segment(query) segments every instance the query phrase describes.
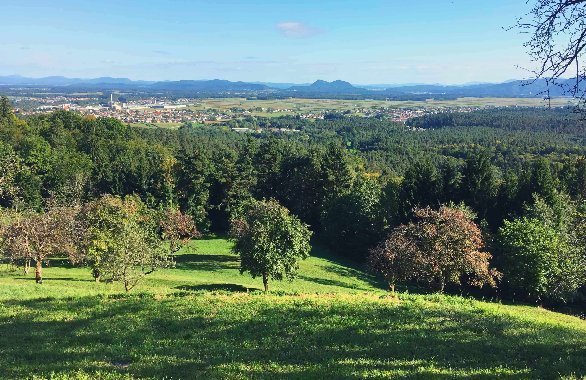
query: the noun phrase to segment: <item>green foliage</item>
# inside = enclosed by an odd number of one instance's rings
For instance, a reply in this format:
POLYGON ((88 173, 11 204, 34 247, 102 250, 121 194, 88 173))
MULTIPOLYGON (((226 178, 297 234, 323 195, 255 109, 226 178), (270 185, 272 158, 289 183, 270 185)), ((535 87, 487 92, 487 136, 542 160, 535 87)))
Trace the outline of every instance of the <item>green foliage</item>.
POLYGON ((172 262, 171 257, 162 245, 158 234, 158 227, 154 216, 137 197, 128 196, 124 198, 109 196, 105 196, 84 206, 83 215, 87 230, 87 239, 84 243, 85 259, 92 267, 92 273, 97 282, 102 279, 109 281, 121 281, 126 291, 130 290, 146 275, 151 273, 158 268, 169 266, 172 262))
POLYGON ((325 190, 323 186, 322 175, 322 152, 316 149, 312 149, 306 154, 296 154, 285 158, 283 161, 280 174, 280 190, 278 195, 280 202, 303 221, 308 224, 315 231, 319 230, 320 226, 320 213, 323 209, 324 202, 324 194, 325 190))
POLYGON ((299 261, 308 257, 310 249, 309 241, 312 233, 307 228, 297 217, 290 214, 287 209, 274 200, 267 201, 252 201, 244 207, 243 214, 233 221, 232 233, 235 239, 234 252, 239 255, 241 260, 240 269, 241 273, 248 272, 254 277, 262 276, 265 290, 268 290, 268 279, 281 280, 285 277, 290 280, 295 278, 299 265, 299 261))
POLYGON ((209 199, 209 180, 211 163, 206 156, 198 152, 194 152, 189 155, 184 155, 179 157, 176 169, 177 173, 176 192, 179 204, 182 209, 193 218, 198 228, 202 230, 209 230, 209 224, 207 206, 209 199))
POLYGON ((322 224, 324 229, 323 238, 335 251, 364 262, 369 250, 382 238, 386 225, 384 211, 381 204, 382 196, 382 189, 376 179, 367 177, 358 179, 350 191, 332 200, 322 219, 322 224))
POLYGON ((9 145, 5 144, 0 141, 0 205, 9 206, 20 196, 17 182, 17 178, 22 169, 21 161, 14 151, 9 145))
POLYGON ((12 111, 12 106, 10 100, 5 96, 0 96, 0 122, 9 122, 14 116, 14 115, 12 111))
POLYGON ((440 201, 440 194, 441 185, 439 173, 437 167, 428 159, 417 161, 405 172, 403 181, 401 185, 400 204, 400 215, 403 220, 407 218, 411 211, 415 207, 424 207, 438 204, 440 201))
MULTIPOLYGON (((530 176, 530 181, 527 182, 525 188, 521 191, 527 196, 532 196, 533 194, 537 194, 545 198, 550 203, 553 199, 558 186, 558 184, 551 167, 551 163, 547 160, 543 158, 539 158, 534 164, 531 170, 530 176)), ((531 199, 527 200, 531 202, 531 199)))
MULTIPOLYGON (((586 172, 583 126, 569 110, 497 109, 419 119, 401 125, 384 118, 368 118, 343 115, 327 120, 309 120, 292 117, 265 118, 259 117, 231 121, 234 127, 243 124, 264 129, 261 133, 243 135, 231 132, 225 125, 189 127, 173 130, 157 128, 143 129, 131 127, 113 119, 86 117, 70 112, 61 111, 19 119, 10 111, 9 102, 4 102, 7 116, 0 120, 0 151, 6 163, 2 167, 6 191, 0 197, 1 206, 42 211, 49 203, 63 205, 93 201, 105 193, 120 196, 135 194, 150 208, 160 210, 175 208, 193 218, 199 231, 227 233, 232 218, 242 212, 244 206, 252 197, 274 199, 289 209, 318 236, 347 256, 364 257, 364 252, 380 238, 381 231, 409 221, 413 206, 430 206, 465 201, 487 225, 486 231, 495 233, 505 220, 521 216, 535 193, 552 205, 556 192, 565 191, 574 202, 584 195, 586 172), (377 183, 368 186, 363 183, 367 176, 377 183), (273 129, 282 129, 298 133, 273 133, 273 129)), ((580 237, 568 235, 567 241, 578 241, 580 237)))
POLYGON ((534 218, 553 230, 560 242, 555 257, 556 264, 560 273, 554 278, 548 297, 558 300, 567 301, 575 296, 577 289, 586 284, 586 242, 585 238, 586 222, 584 215, 584 203, 573 201, 566 193, 552 192, 549 203, 541 196, 534 194, 534 203, 527 207, 526 215, 530 218, 534 218))
POLYGON ((483 152, 473 152, 467 157, 462 175, 463 175, 461 189, 463 201, 478 212, 481 218, 486 218, 488 212, 495 207, 500 184, 496 167, 491 162, 490 158, 487 153, 483 152))
POLYGON ((563 284, 568 280, 566 270, 568 246, 553 227, 540 220, 523 217, 510 221, 506 221, 499 231, 499 240, 502 252, 502 269, 504 273, 504 281, 520 296, 536 300, 563 298, 568 290, 563 284))

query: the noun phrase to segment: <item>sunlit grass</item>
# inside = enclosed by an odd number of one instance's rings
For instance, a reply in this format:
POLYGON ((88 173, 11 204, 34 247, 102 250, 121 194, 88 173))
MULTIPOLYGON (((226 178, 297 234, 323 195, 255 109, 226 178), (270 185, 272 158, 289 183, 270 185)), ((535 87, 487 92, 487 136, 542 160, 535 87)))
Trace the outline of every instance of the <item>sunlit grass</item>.
MULTIPOLYGON (((190 243, 177 254, 175 268, 161 269, 146 277, 133 291, 160 294, 167 294, 183 290, 205 290, 254 291, 263 289, 261 278, 254 279, 247 274, 240 274, 238 257, 231 252, 231 242, 220 238, 211 238, 190 243)), ((291 281, 269 281, 271 291, 291 293, 352 293, 370 291, 382 293, 381 284, 376 278, 364 273, 356 264, 337 258, 323 248, 314 247, 310 258, 301 262, 298 279, 291 281)), ((95 283, 92 279, 90 269, 86 267, 72 267, 63 260, 53 260, 43 269, 44 286, 36 286, 33 279, 34 275, 32 270, 27 278, 20 270, 10 273, 8 265, 0 266, 0 299, 11 298, 15 295, 26 298, 43 296, 52 297, 123 293, 122 284, 95 283)))
POLYGON ((323 249, 314 249, 314 256, 301 264, 299 279, 292 282, 272 282, 270 294, 263 294, 261 281, 239 273, 237 257, 230 253, 230 243, 223 239, 213 238, 196 242, 179 252, 176 268, 157 271, 127 295, 120 284, 97 284, 92 281, 88 268, 74 268, 56 261, 46 268, 44 285, 36 285, 32 276, 0 269, 0 378, 102 379, 161 378, 173 379, 326 378, 468 378, 491 379, 497 377, 518 379, 581 378, 586 375, 586 322, 577 318, 532 307, 483 302, 456 296, 400 294, 398 298, 388 297, 377 280, 363 273, 358 266, 340 260, 323 249))

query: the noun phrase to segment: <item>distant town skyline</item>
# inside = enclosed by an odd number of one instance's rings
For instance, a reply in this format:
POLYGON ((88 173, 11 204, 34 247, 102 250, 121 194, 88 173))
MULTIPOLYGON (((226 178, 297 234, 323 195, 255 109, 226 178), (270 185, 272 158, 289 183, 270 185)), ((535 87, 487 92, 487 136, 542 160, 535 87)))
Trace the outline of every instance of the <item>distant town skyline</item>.
POLYGON ((46 1, 24 0, 2 5, 5 16, 0 31, 10 37, 0 53, 0 75, 19 75, 31 77, 58 76, 88 78, 105 76, 129 78, 135 80, 223 79, 256 82, 310 83, 317 79, 330 80, 341 79, 356 84, 371 84, 500 82, 530 76, 522 67, 531 68, 522 44, 527 37, 506 29, 529 9, 524 0, 495 0, 488 2, 480 0, 350 1, 233 1, 104 1, 99 4, 65 0, 46 1))

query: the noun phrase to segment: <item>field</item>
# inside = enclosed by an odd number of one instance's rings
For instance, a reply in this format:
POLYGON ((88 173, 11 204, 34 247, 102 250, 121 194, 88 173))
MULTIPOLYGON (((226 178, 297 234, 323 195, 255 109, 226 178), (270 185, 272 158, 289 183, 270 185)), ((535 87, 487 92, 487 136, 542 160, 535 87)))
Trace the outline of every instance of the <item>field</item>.
POLYGON ((380 282, 363 272, 360 267, 339 259, 325 250, 314 248, 313 256, 301 265, 299 279, 292 282, 272 282, 269 294, 260 293, 261 281, 239 273, 237 257, 230 254, 230 243, 217 237, 194 242, 179 254, 176 269, 161 270, 150 276, 129 294, 124 294, 120 284, 94 284, 87 268, 73 268, 56 259, 46 268, 44 285, 35 285, 32 277, 0 268, 0 378, 103 379, 162 378, 172 379, 325 378, 468 378, 491 379, 497 377, 516 379, 535 378, 583 378, 586 374, 586 321, 530 306, 510 306, 453 296, 400 294, 397 298, 389 297, 380 282))
MULTIPOLYGON (((331 111, 355 111, 363 109, 394 108, 449 108, 514 106, 525 107, 544 107, 548 104, 542 98, 461 98, 453 100, 439 100, 431 99, 423 101, 365 100, 306 99, 298 98, 266 100, 252 100, 241 98, 229 98, 215 99, 201 99, 188 107, 193 110, 202 111, 211 109, 221 111, 226 111, 232 108, 243 109, 251 112, 255 116, 272 117, 305 113, 315 113, 331 111), (271 112, 267 112, 270 108, 271 112)), ((555 107, 571 105, 571 100, 564 98, 553 98, 551 105, 555 107)))
POLYGON ((134 127, 155 128, 164 128, 175 129, 181 126, 183 124, 181 123, 174 123, 170 122, 166 123, 160 122, 162 123, 130 123, 128 124, 134 127))

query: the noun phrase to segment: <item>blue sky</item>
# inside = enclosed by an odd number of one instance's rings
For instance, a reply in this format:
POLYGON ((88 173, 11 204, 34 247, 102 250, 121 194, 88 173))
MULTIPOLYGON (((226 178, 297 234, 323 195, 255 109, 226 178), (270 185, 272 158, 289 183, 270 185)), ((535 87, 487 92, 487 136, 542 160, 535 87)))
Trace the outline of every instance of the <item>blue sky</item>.
POLYGON ((241 0, 103 1, 39 0, 3 0, 0 31, 6 38, 0 51, 0 75, 18 74, 37 77, 51 75, 78 77, 112 76, 151 80, 204 79, 222 78, 232 80, 278 82, 311 82, 317 79, 342 79, 359 84, 390 83, 465 83, 475 81, 499 81, 526 77, 526 73, 515 66, 529 67, 529 62, 522 45, 526 36, 505 29, 528 10, 525 0, 296 0, 241 0))

